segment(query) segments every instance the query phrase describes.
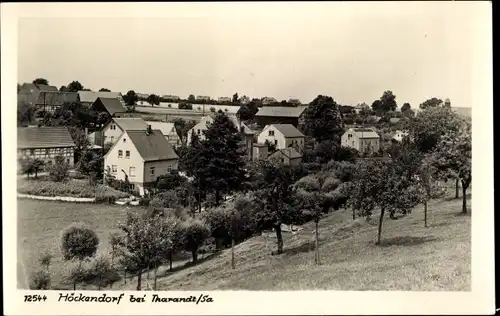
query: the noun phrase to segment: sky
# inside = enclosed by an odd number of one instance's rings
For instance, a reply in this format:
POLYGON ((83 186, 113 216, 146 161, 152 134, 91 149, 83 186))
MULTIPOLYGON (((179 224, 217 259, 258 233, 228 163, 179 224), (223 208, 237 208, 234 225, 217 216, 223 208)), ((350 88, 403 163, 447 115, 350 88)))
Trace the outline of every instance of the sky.
POLYGON ((307 103, 320 94, 332 96, 339 104, 373 103, 386 89, 394 92, 399 106, 408 101, 414 107, 431 97, 450 98, 452 106, 471 107, 474 99, 474 68, 480 59, 485 38, 480 36, 481 20, 488 11, 488 3, 446 2, 376 2, 248 3, 173 3, 115 6, 80 3, 80 10, 71 10, 68 4, 57 9, 26 4, 25 15, 18 20, 18 82, 29 82, 41 76, 58 87, 74 80, 93 90, 104 88, 125 93, 130 89, 139 93, 172 94, 186 97, 190 94, 217 97, 237 94, 252 97, 272 96, 279 100, 295 98, 307 103))

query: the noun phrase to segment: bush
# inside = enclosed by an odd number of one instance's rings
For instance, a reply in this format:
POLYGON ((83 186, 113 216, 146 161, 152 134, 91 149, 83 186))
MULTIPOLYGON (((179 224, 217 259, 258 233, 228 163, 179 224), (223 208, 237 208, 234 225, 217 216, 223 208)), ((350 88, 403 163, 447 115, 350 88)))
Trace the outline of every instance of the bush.
POLYGON ((49 290, 50 288, 51 282, 51 278, 49 273, 45 270, 39 270, 31 274, 30 278, 29 287, 32 290, 49 290))
POLYGON ((210 107, 210 112, 211 112, 215 113, 216 111, 217 110, 213 107, 210 107))
POLYGON ((168 108, 171 108, 173 106, 170 104, 168 104, 168 108))
POLYGON ((197 219, 190 219, 182 223, 182 228, 181 228, 185 243, 184 244, 186 250, 192 253, 193 262, 197 261, 198 250, 205 240, 209 237, 211 233, 208 225, 204 221, 197 219))
POLYGON ((61 238, 61 252, 65 260, 77 259, 81 261, 88 257, 92 257, 96 253, 99 242, 99 239, 95 232, 83 224, 79 223, 77 224, 73 224, 62 231, 61 238))
POLYGON ((49 252, 51 251, 42 251, 39 256, 38 259, 39 264, 47 268, 48 271, 53 255, 49 252))
POLYGON ((57 156, 53 165, 48 167, 47 169, 50 175, 51 180, 56 182, 60 182, 68 178, 69 176, 69 166, 65 159, 61 156, 57 156))
POLYGON ((93 284, 98 286, 99 288, 107 286, 121 279, 121 278, 117 270, 112 267, 110 260, 106 255, 101 254, 93 258, 87 263, 83 266, 83 282, 93 284))

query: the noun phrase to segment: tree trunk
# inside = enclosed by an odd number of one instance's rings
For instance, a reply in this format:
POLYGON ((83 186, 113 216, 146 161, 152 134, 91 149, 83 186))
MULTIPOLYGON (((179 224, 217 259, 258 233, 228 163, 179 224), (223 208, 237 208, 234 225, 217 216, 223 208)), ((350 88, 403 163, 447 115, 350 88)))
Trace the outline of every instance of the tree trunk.
POLYGON ((427 201, 424 201, 424 227, 428 228, 426 227, 428 227, 427 220, 427 214, 428 208, 427 201))
POLYGON ((35 179, 37 179, 37 175, 38 171, 35 171, 35 179))
POLYGON ((276 225, 275 228, 277 239, 277 248, 278 246, 277 252, 278 254, 282 254, 283 252, 283 240, 282 236, 281 225, 276 225))
POLYGON ((383 209, 382 207, 379 220, 378 228, 378 232, 377 245, 380 245, 381 241, 381 236, 383 220, 384 215, 385 211, 384 207, 383 209))
POLYGON ((102 276, 103 275, 99 275, 98 290, 101 290, 102 276))
POLYGON ((73 282, 73 291, 77 290, 76 289, 76 282, 73 282))
POLYGON ((462 189, 463 199, 462 210, 462 214, 467 214, 467 188, 462 181, 462 189))
POLYGON ((231 240, 231 263, 232 269, 235 269, 235 255, 234 251, 235 243, 234 237, 232 237, 231 240))
POLYGON ((198 252, 197 250, 199 249, 194 249, 190 252, 192 252, 192 261, 193 263, 197 262, 198 252))
POLYGON ((216 206, 219 206, 220 204, 220 199, 221 199, 219 190, 216 189, 215 192, 215 202, 216 206))
POLYGON ((315 263, 319 265, 320 264, 319 249, 319 220, 316 220, 315 223, 315 263))
POLYGON ((147 271, 147 279, 149 279, 150 275, 150 266, 148 266, 147 271))
POLYGON ((127 276, 127 271, 125 268, 124 273, 124 284, 126 284, 127 276))
POLYGON ((355 219, 355 210, 353 207, 352 212, 352 217, 354 221, 355 219))
POLYGON ((169 270, 172 271, 172 251, 170 251, 169 254, 169 270))
POLYGON ((456 191, 455 198, 458 199, 459 197, 459 180, 457 177, 456 182, 456 191))
POLYGON ((156 290, 157 280, 157 266, 154 270, 154 285, 153 290, 157 291, 156 290))
POLYGON ((142 276, 143 271, 141 270, 139 270, 139 273, 137 278, 138 282, 137 281, 137 286, 136 290, 139 291, 141 290, 141 286, 142 276))

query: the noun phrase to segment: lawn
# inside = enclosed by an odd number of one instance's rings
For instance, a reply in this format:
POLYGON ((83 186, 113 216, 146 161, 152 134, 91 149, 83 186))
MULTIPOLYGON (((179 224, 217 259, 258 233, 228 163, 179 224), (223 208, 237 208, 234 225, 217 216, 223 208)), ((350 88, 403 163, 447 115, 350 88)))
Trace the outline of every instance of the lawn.
POLYGON ((470 215, 460 215, 461 207, 461 199, 446 199, 429 203, 429 228, 424 228, 422 206, 415 208, 410 216, 397 220, 386 219, 383 229, 383 239, 382 246, 374 245, 377 232, 377 215, 371 223, 363 219, 352 220, 350 211, 343 210, 329 216, 320 223, 320 247, 321 265, 314 265, 313 236, 313 225, 307 225, 303 231, 295 235, 284 234, 285 253, 277 256, 269 255, 276 247, 275 237, 259 236, 237 245, 235 250, 237 267, 234 271, 230 267, 230 250, 225 250, 214 258, 159 279, 157 284, 159 290, 307 290, 315 289, 336 290, 404 290, 427 291, 470 291, 471 259, 471 250, 470 215))
POLYGON ((30 274, 39 267, 37 260, 39 253, 44 250, 50 250, 54 256, 51 267, 52 277, 52 284, 57 287, 61 282, 66 266, 59 251, 59 239, 61 230, 75 222, 84 222, 95 230, 100 240, 99 251, 108 251, 108 236, 113 231, 118 230, 118 223, 125 218, 125 207, 116 205, 100 204, 83 204, 19 199, 17 200, 18 232, 18 280, 19 287, 25 287, 30 274))

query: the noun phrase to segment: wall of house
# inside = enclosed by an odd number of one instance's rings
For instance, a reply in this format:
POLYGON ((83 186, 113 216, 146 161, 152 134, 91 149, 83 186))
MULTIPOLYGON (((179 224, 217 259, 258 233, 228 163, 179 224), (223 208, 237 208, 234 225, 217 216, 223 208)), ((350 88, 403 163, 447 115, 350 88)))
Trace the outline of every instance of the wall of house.
POLYGON ((172 159, 170 160, 152 161, 144 163, 144 176, 143 174, 144 183, 152 182, 156 181, 158 176, 168 174, 172 170, 178 170, 178 159, 172 159), (151 168, 154 167, 154 174, 151 174, 151 168))
POLYGON ((304 138, 302 137, 299 137, 295 138, 285 138, 285 148, 289 147, 292 145, 297 148, 301 150, 304 148, 304 138))
POLYGON ((125 174, 120 170, 124 170, 128 176, 130 182, 140 184, 144 183, 144 161, 131 141, 125 132, 118 140, 105 157, 105 168, 110 168, 111 174, 120 180, 125 180, 125 174), (130 175, 130 167, 135 167, 135 176, 130 175), (130 151, 130 157, 126 159, 126 152, 130 151), (122 150, 122 156, 118 157, 119 150, 122 150), (113 172, 113 166, 116 166, 116 171, 113 172))
POLYGON ((98 144, 102 147, 105 143, 110 142, 114 143, 121 136, 123 132, 122 130, 115 122, 111 121, 102 129, 102 136, 103 134, 102 140, 102 144, 98 144))
POLYGON ((170 134, 166 137, 169 142, 172 146, 179 146, 181 143, 181 141, 175 129, 175 127, 170 134))
POLYGON ((341 145, 347 147, 353 148, 359 151, 360 150, 359 145, 359 140, 355 132, 351 130, 347 130, 341 137, 341 145), (351 137, 348 136, 350 135, 351 137))
POLYGON ((360 147, 359 151, 365 153, 372 153, 377 152, 380 148, 380 143, 379 139, 361 139, 360 142, 360 147))
POLYGON ((275 145, 277 149, 282 149, 287 148, 286 141, 286 140, 282 133, 277 129, 274 126, 270 125, 261 132, 258 137, 258 143, 263 144, 267 141, 275 145), (275 133, 273 135, 269 135, 273 133, 275 133))
POLYGON ((253 159, 267 159, 269 155, 268 154, 268 147, 266 146, 254 146, 253 149, 253 159))
POLYGON ((17 153, 18 159, 35 159, 37 158, 45 162, 46 166, 48 166, 55 163, 55 156, 63 156, 71 169, 74 167, 74 148, 70 147, 54 147, 56 148, 30 149, 18 149, 17 153))
POLYGON ((187 140, 187 145, 190 145, 193 131, 197 134, 200 140, 204 140, 204 136, 203 131, 208 129, 207 124, 207 123, 211 123, 214 121, 213 120, 205 118, 196 125, 191 129, 188 131, 187 140))

